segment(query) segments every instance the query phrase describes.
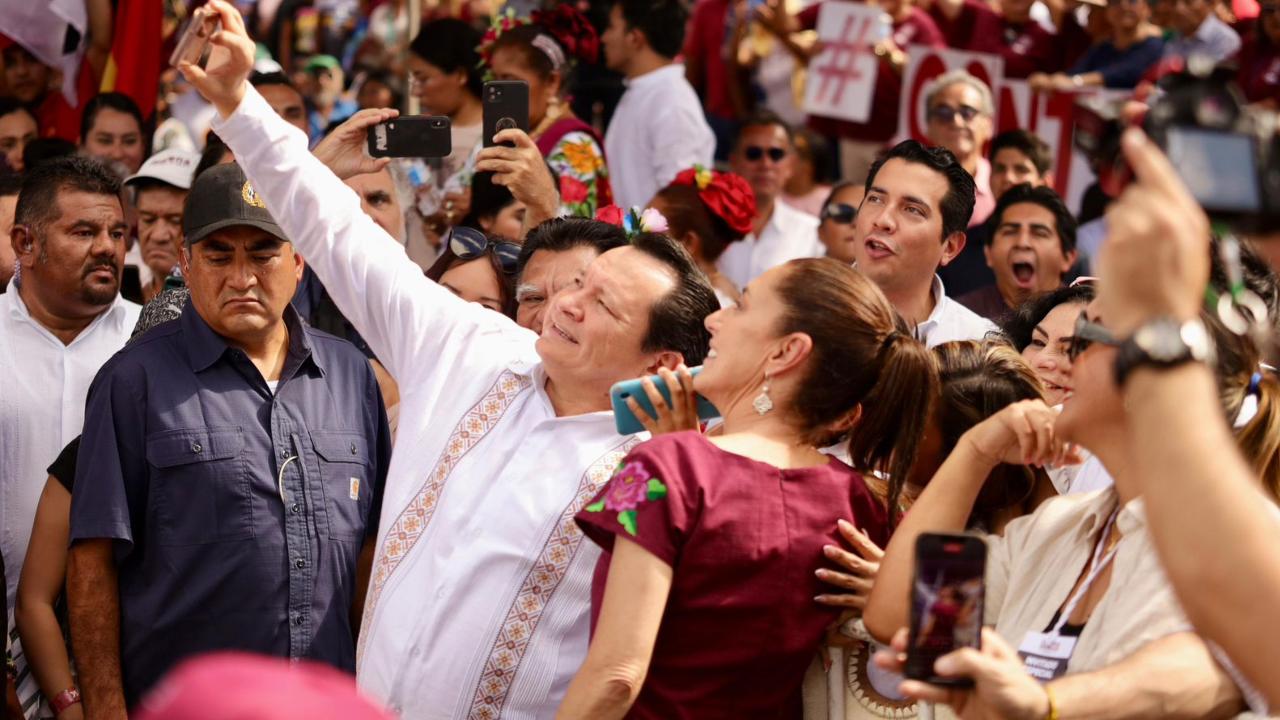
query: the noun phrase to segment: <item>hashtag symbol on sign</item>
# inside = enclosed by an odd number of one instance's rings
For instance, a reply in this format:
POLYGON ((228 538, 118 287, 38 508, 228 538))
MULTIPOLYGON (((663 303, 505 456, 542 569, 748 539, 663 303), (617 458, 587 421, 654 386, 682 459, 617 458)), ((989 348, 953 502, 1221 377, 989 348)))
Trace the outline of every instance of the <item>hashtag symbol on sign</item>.
POLYGON ((860 50, 866 48, 866 38, 870 23, 865 19, 860 23, 855 36, 854 17, 850 16, 845 18, 844 26, 838 41, 824 43, 826 62, 815 69, 820 81, 816 97, 817 101, 824 103, 829 94, 832 96, 829 104, 840 105, 846 84, 862 79, 862 75, 856 65, 860 50))

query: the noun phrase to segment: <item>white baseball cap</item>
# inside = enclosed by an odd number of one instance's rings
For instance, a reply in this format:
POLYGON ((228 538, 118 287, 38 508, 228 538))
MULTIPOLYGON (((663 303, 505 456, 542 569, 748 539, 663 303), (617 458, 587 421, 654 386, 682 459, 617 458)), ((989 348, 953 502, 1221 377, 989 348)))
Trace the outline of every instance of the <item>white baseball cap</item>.
POLYGON ((200 159, 200 154, 174 149, 167 149, 151 156, 140 168, 138 172, 125 180, 126 186, 138 180, 147 179, 157 180, 184 190, 189 190, 192 184, 195 169, 200 159))

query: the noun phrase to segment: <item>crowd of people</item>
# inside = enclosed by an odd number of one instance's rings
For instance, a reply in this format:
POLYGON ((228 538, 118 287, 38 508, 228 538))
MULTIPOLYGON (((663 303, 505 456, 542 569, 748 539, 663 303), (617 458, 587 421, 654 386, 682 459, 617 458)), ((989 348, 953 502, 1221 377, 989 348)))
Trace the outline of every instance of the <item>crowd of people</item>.
MULTIPOLYGON (((994 88, 966 69, 937 73, 919 93, 926 142, 897 139, 904 70, 919 47, 990 53, 1036 93, 1131 92, 1122 117, 1134 124, 1181 72, 1216 67, 1259 118, 1280 110, 1280 5, 1261 0, 867 0, 886 14, 866 122, 806 115, 803 92, 823 4, 865 0, 202 1, 220 20, 206 62, 162 68, 156 93, 91 92, 108 75, 113 3, 83 0, 89 31, 73 101, 63 74, 18 42, 0 42, 0 546, 5 582, 8 718, 810 718, 933 717, 1041 719, 1265 717, 1280 700, 1280 632, 1266 599, 1280 592, 1280 394, 1274 333, 1280 320, 1280 222, 1259 217, 1243 235, 1207 216, 1158 145, 1134 126, 1119 141, 1128 183, 1094 182, 1077 209, 1054 186, 1055 151, 1029 127, 997 132, 994 88), (986 547, 981 599, 955 611, 982 615, 981 639, 936 661, 932 683, 904 677, 919 538, 967 532, 986 547), (446 157, 371 158, 369 132, 410 112, 450 119, 446 157), (484 137, 487 81, 524 82, 529 123, 484 137), (624 402, 645 433, 623 434, 611 388, 639 377, 647 404, 624 402)), ((171 4, 166 43, 192 8, 171 4)))

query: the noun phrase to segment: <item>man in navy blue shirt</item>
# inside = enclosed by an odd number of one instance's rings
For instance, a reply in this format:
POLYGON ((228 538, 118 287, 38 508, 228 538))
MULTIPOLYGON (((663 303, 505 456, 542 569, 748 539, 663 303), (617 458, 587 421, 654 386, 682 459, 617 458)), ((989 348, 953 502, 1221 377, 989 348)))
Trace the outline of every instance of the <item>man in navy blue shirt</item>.
POLYGON ((90 389, 72 504, 68 586, 72 639, 87 716, 117 719, 182 658, 216 649, 235 649, 291 658, 311 658, 353 672, 355 637, 390 450, 390 433, 376 382, 366 358, 349 343, 307 327, 289 305, 304 265, 237 165, 221 165, 196 178, 185 208, 182 270, 192 295, 180 318, 150 330, 103 366, 90 389))

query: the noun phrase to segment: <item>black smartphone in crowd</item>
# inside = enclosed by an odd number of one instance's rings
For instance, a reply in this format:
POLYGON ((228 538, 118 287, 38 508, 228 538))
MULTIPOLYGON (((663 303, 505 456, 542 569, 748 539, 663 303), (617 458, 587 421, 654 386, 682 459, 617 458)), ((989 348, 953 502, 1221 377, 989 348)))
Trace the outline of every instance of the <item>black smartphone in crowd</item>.
POLYGON ((911 602, 911 615, 905 677, 950 687, 972 687, 972 681, 966 678, 945 678, 935 675, 933 668, 937 659, 962 647, 980 648, 984 608, 986 543, 976 536, 926 533, 917 539, 911 602))
POLYGON ((451 122, 447 116, 407 116, 398 117, 370 127, 367 132, 368 152, 371 157, 414 158, 444 158, 452 153, 451 122))
MULTIPOLYGON (((523 81, 490 81, 485 83, 482 94, 483 130, 483 147, 491 147, 499 144, 494 141, 494 136, 502 130, 514 128, 529 132, 529 85, 523 81)), ((512 147, 513 143, 501 143, 512 147)))

